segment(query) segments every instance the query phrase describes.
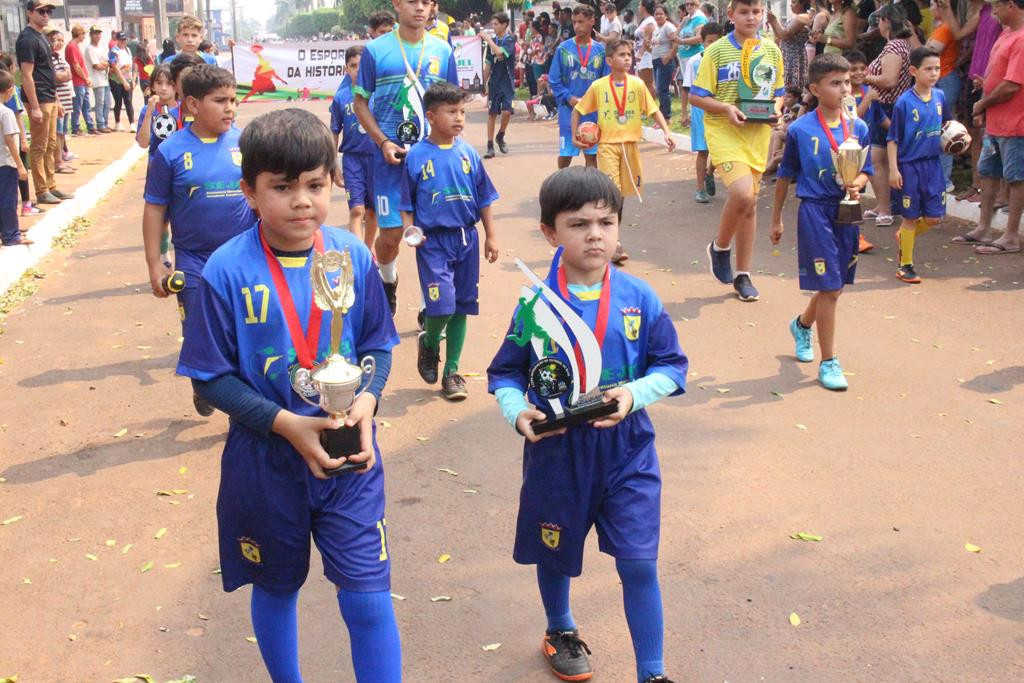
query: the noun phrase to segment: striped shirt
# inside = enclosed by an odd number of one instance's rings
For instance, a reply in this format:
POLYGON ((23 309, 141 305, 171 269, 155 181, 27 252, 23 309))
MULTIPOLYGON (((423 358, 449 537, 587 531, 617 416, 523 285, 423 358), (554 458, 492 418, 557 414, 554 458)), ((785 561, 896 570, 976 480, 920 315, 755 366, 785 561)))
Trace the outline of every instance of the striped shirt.
MULTIPOLYGON (((70 114, 72 110, 74 93, 72 80, 70 79, 65 82, 56 84, 56 96, 66 114, 70 114)), ((52 58, 54 71, 58 80, 64 73, 71 74, 70 66, 63 56, 58 53, 53 53, 52 58)))
POLYGON ((883 104, 894 104, 904 92, 912 86, 913 80, 909 72, 909 63, 910 45, 906 39, 894 39, 888 41, 879 55, 867 68, 867 75, 880 75, 882 70, 882 59, 887 54, 895 54, 900 57, 902 61, 899 78, 895 87, 887 89, 876 88, 879 93, 878 101, 883 104))

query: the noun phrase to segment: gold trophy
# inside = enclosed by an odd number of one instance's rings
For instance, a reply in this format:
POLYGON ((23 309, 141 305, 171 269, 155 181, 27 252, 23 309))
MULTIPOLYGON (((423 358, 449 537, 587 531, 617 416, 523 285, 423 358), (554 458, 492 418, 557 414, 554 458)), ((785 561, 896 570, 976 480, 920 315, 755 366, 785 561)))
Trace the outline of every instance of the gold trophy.
MULTIPOLYGON (((831 154, 836 173, 837 182, 844 188, 853 183, 861 172, 869 152, 869 148, 862 148, 856 138, 851 135, 835 150, 831 154)), ((845 198, 840 202, 836 220, 836 224, 858 224, 863 222, 862 209, 859 200, 852 199, 847 189, 845 198)))
MULTIPOLYGON (((297 376, 292 378, 293 385, 297 385, 297 393, 309 404, 319 406, 332 417, 343 419, 360 393, 359 388, 365 377, 367 387, 376 370, 374 358, 365 356, 359 365, 352 364, 341 355, 341 344, 344 318, 355 299, 353 266, 348 248, 341 252, 334 250, 319 253, 314 250, 312 257, 311 276, 315 306, 331 313, 330 353, 327 359, 314 367, 311 371, 298 367, 295 372, 306 377, 297 376), (337 286, 331 286, 328 273, 339 271, 337 286), (311 395, 320 395, 317 401, 311 400, 311 395)), ((359 426, 344 427, 323 431, 320 438, 321 444, 331 458, 345 458, 362 450, 359 426)), ((339 467, 325 472, 330 476, 365 468, 367 463, 346 463, 339 467)))

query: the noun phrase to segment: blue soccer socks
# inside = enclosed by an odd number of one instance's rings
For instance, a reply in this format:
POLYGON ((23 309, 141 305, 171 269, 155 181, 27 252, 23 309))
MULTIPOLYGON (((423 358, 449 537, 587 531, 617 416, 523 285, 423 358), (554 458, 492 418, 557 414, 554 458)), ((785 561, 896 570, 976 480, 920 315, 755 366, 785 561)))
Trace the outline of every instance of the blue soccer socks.
POLYGON ((537 565, 537 580, 548 623, 547 632, 576 630, 576 626, 570 608, 570 577, 558 573, 537 565))
POLYGON ((649 680, 651 676, 664 673, 663 649, 664 632, 663 613, 660 589, 658 582, 656 560, 616 560, 616 567, 622 582, 625 613, 635 652, 638 681, 642 682, 649 680))
POLYGON ((340 590, 337 595, 341 613, 349 632, 352 660, 356 678, 361 683, 399 683, 401 679, 401 646, 390 591, 362 592, 340 590))
POLYGON ((253 627, 259 649, 271 679, 275 683, 302 683, 298 657, 297 603, 298 591, 284 595, 275 594, 253 584, 251 603, 251 615, 253 627))

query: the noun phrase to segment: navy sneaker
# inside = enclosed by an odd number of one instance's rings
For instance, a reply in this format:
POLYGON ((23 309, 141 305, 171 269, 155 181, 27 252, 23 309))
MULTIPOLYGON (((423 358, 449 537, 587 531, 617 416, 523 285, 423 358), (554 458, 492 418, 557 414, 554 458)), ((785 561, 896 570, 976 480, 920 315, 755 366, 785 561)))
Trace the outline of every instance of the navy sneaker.
POLYGON ((716 185, 714 175, 710 173, 705 175, 704 183, 705 185, 705 190, 708 195, 713 197, 716 193, 716 185))
POLYGON ((193 403, 196 410, 199 415, 205 417, 211 417, 215 411, 214 407, 207 401, 197 393, 193 393, 193 403))
POLYGON ((734 289, 736 290, 738 298, 742 301, 747 302, 757 301, 759 297, 758 290, 753 286, 749 275, 744 273, 737 276, 733 282, 734 289))
POLYGON ((417 339, 417 365, 418 373, 425 382, 429 384, 436 384, 438 380, 438 368, 440 357, 439 349, 429 349, 425 344, 426 332, 420 332, 417 339))
POLYGON ((498 148, 502 154, 507 154, 509 153, 507 144, 506 144, 503 133, 498 133, 496 136, 496 141, 498 148))
POLYGON ((731 248, 720 252, 714 248, 714 240, 707 245, 707 251, 712 275, 724 284, 731 284, 735 281, 731 265, 731 248))
POLYGON ((483 156, 484 160, 485 159, 495 158, 495 151, 494 146, 492 142, 488 142, 485 154, 483 156))

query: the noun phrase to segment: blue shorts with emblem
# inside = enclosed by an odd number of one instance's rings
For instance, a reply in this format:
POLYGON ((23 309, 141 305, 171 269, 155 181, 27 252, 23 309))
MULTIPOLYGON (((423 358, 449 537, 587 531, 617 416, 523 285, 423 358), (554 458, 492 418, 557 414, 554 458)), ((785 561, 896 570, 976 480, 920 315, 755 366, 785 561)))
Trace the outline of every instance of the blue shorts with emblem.
POLYGON ((217 504, 220 558, 224 591, 230 592, 251 582, 279 595, 296 592, 308 576, 311 537, 322 554, 325 578, 345 590, 366 592, 390 590, 390 562, 387 551, 383 467, 374 437, 376 464, 367 474, 348 473, 322 481, 314 477, 303 460, 286 440, 274 434, 266 438, 232 422, 221 463, 221 481, 217 504))
POLYGON ((585 425, 571 428, 563 435, 550 437, 524 447, 523 477, 514 551, 515 562, 538 565, 567 576, 581 575, 585 540, 592 526, 597 525, 600 550, 618 559, 657 560, 660 532, 660 505, 661 483, 659 463, 654 445, 654 430, 646 411, 641 410, 629 415, 614 428, 598 429, 585 425))
POLYGON ((835 224, 839 201, 828 202, 802 199, 798 212, 797 236, 798 245, 799 282, 801 290, 818 291, 834 291, 842 289, 845 284, 854 284, 859 248, 859 227, 854 224, 835 224))
POLYGON ((377 212, 378 227, 384 229, 402 228, 401 214, 398 208, 399 204, 402 175, 405 171, 405 162, 393 165, 386 162, 379 147, 373 155, 371 163, 371 188, 374 201, 372 208, 377 212))
POLYGON ((495 115, 501 112, 513 112, 514 91, 507 88, 498 88, 489 92, 488 100, 489 114, 495 115))
POLYGON ((357 206, 363 206, 372 211, 376 208, 371 188, 373 155, 367 154, 346 153, 342 155, 342 173, 347 194, 348 205, 350 209, 357 206))
POLYGON ((945 182, 940 157, 898 163, 903 185, 902 190, 892 192, 892 213, 908 219, 915 219, 923 217, 936 218, 945 216, 945 182))
POLYGON ((1009 182, 1018 182, 1024 180, 1024 137, 1010 137, 986 135, 983 141, 983 147, 978 163, 978 174, 983 177, 1001 178, 1009 182))
POLYGON ((456 314, 465 315, 477 315, 479 307, 478 301, 480 257, 477 228, 471 226, 463 229, 455 228, 426 229, 426 239, 416 249, 416 259, 423 300, 425 304, 425 315, 430 317, 456 314))
MULTIPOLYGON (((596 155, 597 151, 597 144, 591 148, 583 150, 573 144, 575 133, 571 127, 571 118, 572 108, 560 104, 558 110, 559 144, 559 156, 566 157, 576 157, 582 150, 588 155, 596 155)), ((580 124, 587 121, 596 122, 596 114, 589 114, 580 117, 580 124)))

